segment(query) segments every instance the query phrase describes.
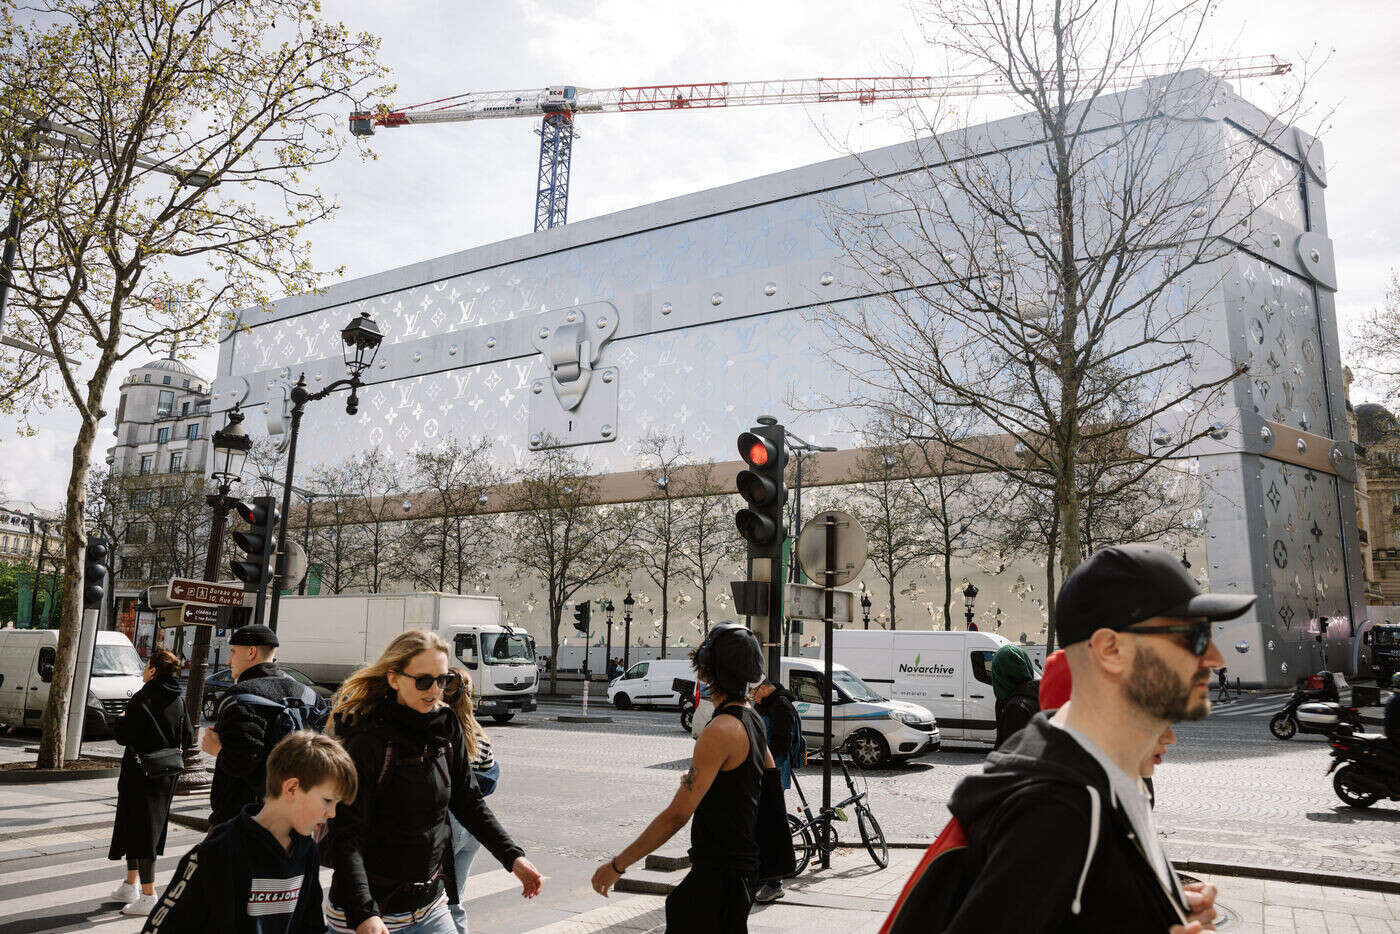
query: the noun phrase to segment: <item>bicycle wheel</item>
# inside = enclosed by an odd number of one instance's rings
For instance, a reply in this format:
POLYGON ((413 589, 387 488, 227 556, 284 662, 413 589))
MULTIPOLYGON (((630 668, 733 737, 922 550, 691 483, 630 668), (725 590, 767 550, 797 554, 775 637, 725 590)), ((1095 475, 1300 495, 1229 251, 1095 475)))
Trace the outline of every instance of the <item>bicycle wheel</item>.
POLYGON ((882 830, 869 808, 863 803, 857 803, 857 823, 862 840, 876 865, 881 869, 888 868, 888 847, 882 830))
POLYGON ((811 833, 805 823, 795 815, 787 814, 788 822, 790 828, 796 861, 794 870, 786 878, 793 878, 801 874, 807 867, 816 849, 811 833))

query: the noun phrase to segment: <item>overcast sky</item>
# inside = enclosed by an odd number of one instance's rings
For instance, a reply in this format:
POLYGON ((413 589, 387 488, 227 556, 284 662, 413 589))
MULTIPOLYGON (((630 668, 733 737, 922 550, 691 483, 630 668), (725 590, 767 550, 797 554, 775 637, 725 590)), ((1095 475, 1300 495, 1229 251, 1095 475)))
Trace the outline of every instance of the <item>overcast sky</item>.
MULTIPOLYGON (((417 2, 413 0, 325 0, 326 15, 383 37, 382 61, 394 71, 397 104, 407 104, 464 92, 568 84, 591 87, 944 71, 942 58, 920 42, 908 3, 889 0, 712 0, 704 4, 643 0, 471 0, 467 2, 417 2)), ((1400 38, 1400 5, 1388 0, 1275 0, 1266 4, 1231 0, 1214 17, 1207 41, 1216 55, 1275 54, 1292 61, 1329 59, 1310 85, 1318 114, 1335 110, 1321 130, 1328 170, 1327 221, 1336 249, 1342 326, 1379 301, 1400 242, 1395 49, 1400 38)), ((318 173, 318 184, 341 203, 340 214, 310 231, 316 262, 356 277, 526 233, 532 229, 535 173, 538 156, 537 120, 523 119, 381 130, 373 142, 380 159, 367 163, 350 154, 318 173)), ((845 145, 860 149, 899 142, 906 134, 886 111, 847 104, 824 107, 764 107, 642 114, 610 114, 579 119, 568 215, 577 220, 831 158, 845 145)), ((55 412, 37 419, 38 436, 17 439, 13 425, 0 420, 1 476, 10 499, 56 504, 62 500, 76 425, 71 415, 55 412)), ((217 353, 210 347, 189 362, 212 377, 217 353)), ((112 438, 109 415, 92 460, 99 465, 112 438)), ((983 104, 996 116, 998 102, 983 104)))

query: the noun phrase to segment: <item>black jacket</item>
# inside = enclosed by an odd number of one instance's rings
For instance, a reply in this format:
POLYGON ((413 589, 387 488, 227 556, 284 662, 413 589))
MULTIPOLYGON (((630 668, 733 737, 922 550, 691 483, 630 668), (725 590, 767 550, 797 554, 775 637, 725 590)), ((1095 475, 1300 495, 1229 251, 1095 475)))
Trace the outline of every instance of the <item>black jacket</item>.
MULTIPOLYGON (((265 792, 265 765, 269 752, 264 737, 269 708, 237 703, 230 699, 221 703, 214 728, 222 745, 216 760, 210 793, 212 825, 222 823, 238 815, 247 804, 262 802, 265 792)), ((229 693, 248 693, 274 700, 303 696, 304 686, 280 672, 276 665, 270 662, 255 665, 243 672, 229 693)))
POLYGON ((776 763, 786 759, 791 751, 794 725, 801 723, 793 702, 793 697, 787 689, 777 685, 772 692, 757 705, 757 709, 766 722, 768 729, 767 743, 776 763))
POLYGON ((996 735, 994 748, 1000 748, 1005 741, 1029 723, 1031 719, 1039 710, 1039 680, 1033 679, 1019 684, 1005 699, 997 701, 995 705, 996 717, 996 735))
POLYGON ((1182 924, 1187 911, 1174 891, 1163 885, 1140 847, 1126 814, 1115 803, 1107 775, 1095 759, 1069 734, 1051 725, 1046 714, 1038 714, 1000 750, 990 754, 983 773, 961 780, 948 805, 968 835, 970 856, 979 870, 965 899, 945 934, 998 931, 1092 934, 1164 934, 1172 924, 1182 924))
POLYGON ((355 762, 359 786, 353 804, 339 804, 329 835, 334 872, 329 902, 344 913, 351 929, 371 916, 410 911, 433 903, 446 885, 449 899, 457 902, 448 811, 509 871, 524 851, 513 842, 488 808, 471 772, 460 722, 449 707, 425 715, 388 699, 351 724, 337 719, 333 730, 355 762), (393 762, 384 769, 386 750, 393 744, 393 762))
POLYGON ((136 756, 172 746, 187 747, 194 743, 193 728, 184 711, 184 697, 175 678, 152 678, 132 696, 123 715, 114 722, 113 731, 116 741, 125 746, 118 786, 118 799, 108 859, 151 859, 163 854, 169 812, 177 776, 173 775, 153 779, 147 777, 136 756))
POLYGON ((161 897, 142 929, 144 934, 322 934, 326 929, 322 912, 317 849, 312 839, 293 833, 291 851, 285 850, 273 835, 253 819, 261 806, 250 805, 234 819, 215 827, 206 838, 182 857, 161 897))

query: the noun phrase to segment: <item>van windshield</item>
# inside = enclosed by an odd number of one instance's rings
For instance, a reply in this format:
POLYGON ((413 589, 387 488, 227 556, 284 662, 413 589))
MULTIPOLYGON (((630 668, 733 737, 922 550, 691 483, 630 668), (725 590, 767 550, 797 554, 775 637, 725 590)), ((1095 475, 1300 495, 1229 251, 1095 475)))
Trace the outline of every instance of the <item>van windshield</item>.
POLYGON ((833 683, 854 701, 861 702, 881 702, 887 699, 876 693, 856 675, 849 671, 833 670, 833 683))
POLYGON ((482 659, 488 664, 534 664, 533 641, 529 636, 513 633, 481 633, 482 659))
POLYGON ((1374 645, 1385 646, 1400 645, 1400 627, 1383 626, 1374 628, 1374 645))
POLYGON ((104 645, 98 644, 95 648, 91 673, 92 677, 141 676, 144 666, 139 656, 131 645, 114 644, 104 645))

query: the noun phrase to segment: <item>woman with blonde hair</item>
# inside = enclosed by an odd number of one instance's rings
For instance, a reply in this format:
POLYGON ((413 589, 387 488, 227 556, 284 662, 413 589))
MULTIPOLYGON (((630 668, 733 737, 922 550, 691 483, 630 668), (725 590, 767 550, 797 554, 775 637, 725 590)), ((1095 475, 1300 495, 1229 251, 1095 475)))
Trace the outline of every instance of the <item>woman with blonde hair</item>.
POLYGON ((449 813, 522 882, 524 898, 533 898, 541 889, 541 877, 487 807, 469 764, 479 751, 469 689, 449 664, 449 646, 439 635, 425 630, 410 630, 394 638, 377 661, 353 674, 335 695, 331 731, 340 739, 356 765, 360 787, 354 803, 339 805, 327 843, 334 872, 325 912, 329 930, 341 934, 453 934, 457 929, 447 907, 457 901, 461 883, 455 874, 449 813))

